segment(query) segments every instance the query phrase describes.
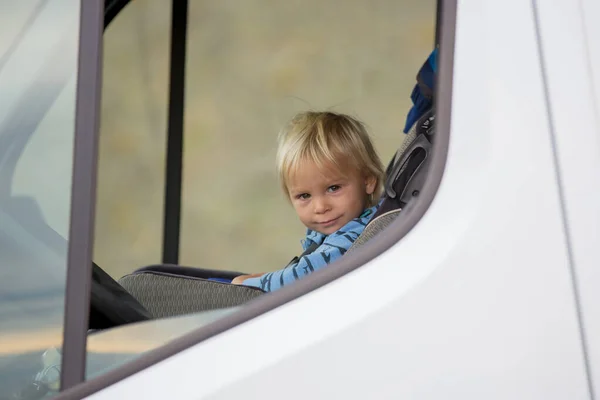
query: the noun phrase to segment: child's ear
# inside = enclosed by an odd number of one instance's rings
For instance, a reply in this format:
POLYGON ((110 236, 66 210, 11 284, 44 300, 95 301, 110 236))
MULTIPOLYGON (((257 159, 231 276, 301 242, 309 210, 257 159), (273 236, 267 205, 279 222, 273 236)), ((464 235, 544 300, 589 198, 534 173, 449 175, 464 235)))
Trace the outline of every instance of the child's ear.
POLYGON ((370 195, 373 194, 377 183, 377 180, 375 176, 370 176, 366 178, 365 179, 366 194, 370 195))

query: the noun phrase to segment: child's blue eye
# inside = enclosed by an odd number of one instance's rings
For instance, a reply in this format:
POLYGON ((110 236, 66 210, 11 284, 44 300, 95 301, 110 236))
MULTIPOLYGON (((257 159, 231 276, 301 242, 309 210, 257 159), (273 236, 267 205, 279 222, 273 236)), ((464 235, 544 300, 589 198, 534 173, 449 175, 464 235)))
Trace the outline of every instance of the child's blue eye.
POLYGON ((339 190, 340 188, 340 186, 338 185, 333 185, 329 187, 327 191, 330 192, 335 192, 339 190))
POLYGON ((295 197, 298 199, 305 200, 309 198, 310 198, 310 194, 304 193, 300 194, 295 197))

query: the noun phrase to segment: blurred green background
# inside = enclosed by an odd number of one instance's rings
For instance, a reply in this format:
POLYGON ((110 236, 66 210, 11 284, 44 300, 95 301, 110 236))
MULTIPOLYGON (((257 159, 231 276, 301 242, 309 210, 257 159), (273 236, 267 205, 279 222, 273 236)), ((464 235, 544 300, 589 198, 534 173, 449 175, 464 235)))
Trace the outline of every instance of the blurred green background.
MULTIPOLYGON (((368 125, 383 162, 387 163, 403 139, 402 130, 417 70, 432 49, 434 40, 435 0, 190 0, 186 76, 186 91, 182 223, 180 263, 188 266, 258 272, 278 269, 300 252, 304 230, 282 193, 276 178, 274 164, 277 131, 296 112, 308 109, 327 109, 354 114, 368 125)), ((170 25, 170 2, 162 0, 133 0, 112 23, 105 34, 99 181, 96 226, 95 261, 116 278, 142 266, 161 262, 170 25)))

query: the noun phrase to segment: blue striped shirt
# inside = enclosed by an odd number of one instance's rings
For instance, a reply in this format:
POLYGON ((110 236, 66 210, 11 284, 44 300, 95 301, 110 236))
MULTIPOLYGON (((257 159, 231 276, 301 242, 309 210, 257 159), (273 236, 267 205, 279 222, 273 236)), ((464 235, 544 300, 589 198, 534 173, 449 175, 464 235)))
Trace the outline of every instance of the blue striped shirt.
POLYGON ((267 273, 259 277, 246 279, 242 285, 258 287, 268 292, 276 290, 297 280, 311 273, 324 267, 328 264, 339 258, 347 251, 362 232, 372 217, 378 206, 374 206, 364 211, 359 217, 352 220, 337 231, 329 235, 326 235, 313 230, 308 229, 305 240, 301 243, 304 251, 314 244, 319 245, 313 252, 301 257, 284 268, 276 271, 267 273))

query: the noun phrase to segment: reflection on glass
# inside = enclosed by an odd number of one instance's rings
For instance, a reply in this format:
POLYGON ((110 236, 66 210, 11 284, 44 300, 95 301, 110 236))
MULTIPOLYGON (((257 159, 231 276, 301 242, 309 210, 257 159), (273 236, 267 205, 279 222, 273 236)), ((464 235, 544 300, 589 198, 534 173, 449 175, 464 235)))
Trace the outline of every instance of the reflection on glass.
POLYGON ((236 311, 240 307, 231 307, 164 319, 160 319, 123 326, 89 335, 87 347, 87 360, 86 379, 92 378, 117 367, 149 351, 157 348, 194 330, 207 325, 236 311))
MULTIPOLYGON (((143 322, 90 333, 87 342, 86 367, 86 379, 90 379, 116 368, 148 352, 164 345, 170 341, 224 317, 240 308, 235 307, 209 311, 182 316, 143 322)), ((24 387, 26 391, 35 388, 36 382, 51 390, 57 390, 59 386, 62 355, 59 348, 52 347, 37 355, 37 367, 29 372, 34 376, 33 383, 24 387)), ((38 398, 34 396, 27 397, 27 399, 38 398)))
POLYGON ((40 354, 50 346, 62 346, 62 327, 63 323, 68 230, 70 209, 72 156, 74 132, 75 90, 79 28, 79 1, 75 0, 2 2, 0 9, 0 150, 0 338, 0 398, 8 397, 32 379, 31 374, 40 363, 40 354))

